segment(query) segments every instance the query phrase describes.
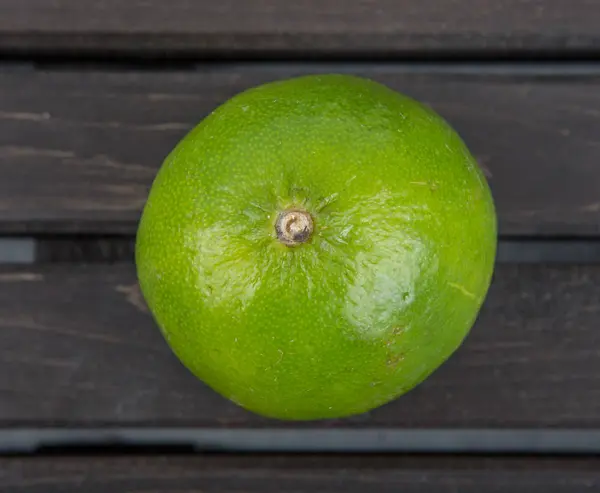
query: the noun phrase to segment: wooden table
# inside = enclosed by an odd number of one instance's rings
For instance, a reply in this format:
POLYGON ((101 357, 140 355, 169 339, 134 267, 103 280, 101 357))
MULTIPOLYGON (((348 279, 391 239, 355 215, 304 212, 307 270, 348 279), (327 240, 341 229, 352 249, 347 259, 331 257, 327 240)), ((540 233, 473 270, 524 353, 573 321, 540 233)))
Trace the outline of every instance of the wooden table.
POLYGON ((551 492, 600 491, 600 62, 600 2, 593 0, 169 0, 0 0, 0 407, 0 492, 20 493, 323 492, 551 492), (459 130, 488 174, 497 203, 501 235, 495 279, 480 317, 465 345, 434 376, 403 398, 363 416, 323 423, 286 424, 261 418, 244 411, 199 384, 173 357, 149 315, 138 290, 132 259, 135 228, 151 182, 164 156, 189 128, 235 92, 266 81, 315 72, 342 72, 368 76, 430 104, 459 130))

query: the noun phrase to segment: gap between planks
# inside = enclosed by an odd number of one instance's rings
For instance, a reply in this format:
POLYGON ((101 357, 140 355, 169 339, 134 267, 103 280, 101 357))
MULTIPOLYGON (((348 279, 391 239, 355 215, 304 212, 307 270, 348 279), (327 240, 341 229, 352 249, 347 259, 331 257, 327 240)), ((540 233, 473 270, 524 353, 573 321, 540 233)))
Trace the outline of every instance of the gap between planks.
POLYGON ((185 449, 195 452, 330 453, 404 453, 483 454, 488 453, 511 454, 600 454, 600 429, 456 429, 343 429, 209 429, 185 428, 20 428, 0 430, 0 454, 29 454, 39 452, 68 452, 83 448, 89 450, 141 448, 146 447, 155 450, 172 448, 185 449))
MULTIPOLYGON (((66 262, 100 263, 105 262, 130 262, 134 261, 135 239, 125 236, 121 237, 117 236, 107 237, 88 235, 69 236, 69 235, 43 238, 27 237, 0 238, 0 264, 10 265, 43 263, 66 262)), ((510 239, 500 239, 498 244, 497 263, 584 263, 589 264, 600 263, 600 241, 592 238, 584 239, 510 239)))

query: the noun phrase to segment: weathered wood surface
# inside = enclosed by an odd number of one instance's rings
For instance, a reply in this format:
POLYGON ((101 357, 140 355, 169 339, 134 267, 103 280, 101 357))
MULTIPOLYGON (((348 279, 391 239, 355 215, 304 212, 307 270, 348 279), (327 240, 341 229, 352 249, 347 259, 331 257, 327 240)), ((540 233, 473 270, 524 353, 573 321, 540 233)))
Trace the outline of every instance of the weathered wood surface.
POLYGON ((56 232, 133 234, 151 182, 165 155, 193 125, 233 94, 263 82, 311 72, 344 70, 373 78, 432 105, 458 129, 482 165, 489 170, 499 213, 501 235, 599 235, 600 227, 600 75, 584 75, 571 71, 550 75, 534 72, 461 69, 392 65, 321 66, 283 65, 206 65, 195 71, 88 71, 0 70, 0 233, 51 233, 56 232))
POLYGON ((156 0, 53 0, 1 0, 0 5, 0 50, 4 52, 82 54, 88 52, 103 55, 149 53, 161 56, 172 56, 177 54, 234 56, 275 54, 281 56, 347 55, 351 56, 443 53, 452 56, 463 53, 476 53, 491 57, 509 53, 563 55, 596 52, 600 47, 600 5, 595 0, 466 0, 456 1, 434 0, 369 0, 350 2, 339 0, 311 0, 299 2, 284 0, 266 0, 249 2, 245 0, 174 0, 167 2, 156 0))
POLYGON ((0 492, 13 493, 147 493, 209 493, 240 492, 255 493, 278 492, 311 493, 339 492, 360 493, 374 491, 389 493, 400 491, 404 493, 563 493, 600 491, 600 462, 597 458, 557 459, 487 457, 342 456, 174 456, 59 457, 17 458, 0 459, 0 492))
MULTIPOLYGON (((243 411, 198 383, 175 359, 154 324, 137 289, 134 270, 130 264, 86 266, 58 265, 1 268, 0 276, 0 426, 79 425, 146 425, 219 427, 248 427, 285 426, 243 411)), ((523 427, 600 427, 600 395, 596 381, 600 370, 600 300, 597 289, 600 282, 600 265, 500 265, 481 316, 463 347, 430 379, 401 399, 375 411, 353 419, 328 422, 319 426, 519 428, 523 427)))

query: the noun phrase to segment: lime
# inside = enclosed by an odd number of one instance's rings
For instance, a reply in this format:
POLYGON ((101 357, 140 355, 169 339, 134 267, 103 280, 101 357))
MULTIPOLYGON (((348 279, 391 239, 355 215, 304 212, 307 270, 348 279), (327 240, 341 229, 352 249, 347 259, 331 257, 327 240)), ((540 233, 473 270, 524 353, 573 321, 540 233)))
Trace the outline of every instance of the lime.
POLYGON ((137 233, 136 260, 141 290, 157 323, 174 353, 192 373, 224 397, 257 414, 289 420, 325 419, 363 413, 399 397, 427 378, 459 347, 473 325, 490 285, 496 249, 496 217, 492 195, 482 172, 458 134, 433 110, 374 81, 352 76, 331 74, 299 77, 255 87, 233 97, 197 125, 167 157, 152 186, 137 233))

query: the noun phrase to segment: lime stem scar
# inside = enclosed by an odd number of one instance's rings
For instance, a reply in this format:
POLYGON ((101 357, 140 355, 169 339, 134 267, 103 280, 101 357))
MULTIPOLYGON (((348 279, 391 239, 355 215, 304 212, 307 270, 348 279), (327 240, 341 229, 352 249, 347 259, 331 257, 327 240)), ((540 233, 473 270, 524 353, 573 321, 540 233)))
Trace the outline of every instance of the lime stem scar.
POLYGON ((277 237, 280 242, 287 246, 296 246, 306 242, 310 239, 314 226, 313 220, 310 214, 305 211, 297 209, 290 209, 282 212, 278 215, 275 226, 277 237))

